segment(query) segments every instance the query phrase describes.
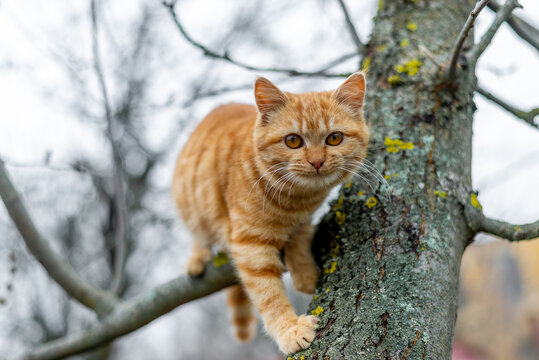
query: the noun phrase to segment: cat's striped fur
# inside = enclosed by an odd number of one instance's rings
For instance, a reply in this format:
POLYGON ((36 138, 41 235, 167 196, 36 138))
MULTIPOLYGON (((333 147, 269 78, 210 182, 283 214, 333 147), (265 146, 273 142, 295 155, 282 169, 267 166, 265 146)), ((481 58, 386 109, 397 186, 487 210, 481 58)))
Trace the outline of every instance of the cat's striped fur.
POLYGON ((227 296, 237 337, 241 340, 250 340, 255 334, 255 316, 251 303, 258 309, 268 332, 277 342, 281 350, 287 354, 309 346, 315 335, 317 319, 310 315, 296 315, 286 295, 281 277, 284 270, 280 253, 284 248, 284 261, 297 290, 308 293, 314 292, 319 272, 310 250, 313 231, 311 216, 323 201, 332 187, 349 179, 365 156, 369 135, 362 113, 365 84, 364 73, 355 73, 335 91, 294 94, 282 92, 267 79, 259 78, 255 84, 255 96, 257 107, 243 104, 230 104, 218 107, 205 118, 188 140, 178 160, 173 179, 173 192, 178 209, 186 225, 194 234, 192 253, 187 265, 187 272, 193 276, 201 274, 211 254, 211 246, 218 244, 225 248, 232 256, 242 283, 227 290, 227 296), (298 148, 289 148, 284 140, 290 133, 300 136, 304 145, 298 148), (336 131, 343 135, 342 142, 335 146, 328 145, 327 136, 336 131))

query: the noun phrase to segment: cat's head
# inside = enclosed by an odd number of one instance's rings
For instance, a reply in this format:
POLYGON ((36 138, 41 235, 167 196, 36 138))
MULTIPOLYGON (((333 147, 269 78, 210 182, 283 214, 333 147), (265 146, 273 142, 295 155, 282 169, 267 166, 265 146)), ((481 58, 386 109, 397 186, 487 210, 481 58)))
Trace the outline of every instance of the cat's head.
POLYGON ((283 92, 267 79, 261 77, 256 80, 254 92, 259 115, 254 134, 255 146, 262 162, 269 173, 291 182, 295 180, 295 184, 310 188, 323 188, 350 179, 365 157, 369 136, 369 131, 364 119, 362 110, 365 91, 365 73, 357 72, 352 75, 337 89, 331 92, 315 92, 300 94, 283 92))

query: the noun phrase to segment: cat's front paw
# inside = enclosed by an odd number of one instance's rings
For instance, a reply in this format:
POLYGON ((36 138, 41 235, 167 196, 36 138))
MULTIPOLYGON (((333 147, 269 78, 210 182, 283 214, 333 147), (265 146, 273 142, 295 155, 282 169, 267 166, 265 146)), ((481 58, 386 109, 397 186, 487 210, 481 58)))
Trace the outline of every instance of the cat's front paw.
POLYGON ((310 294, 314 294, 320 272, 317 267, 309 267, 298 273, 291 272, 292 282, 295 289, 300 292, 310 294))
POLYGON ((318 318, 311 315, 301 315, 296 318, 296 323, 286 330, 278 339, 278 345, 280 350, 287 355, 309 347, 315 336, 315 331, 318 324, 318 318))

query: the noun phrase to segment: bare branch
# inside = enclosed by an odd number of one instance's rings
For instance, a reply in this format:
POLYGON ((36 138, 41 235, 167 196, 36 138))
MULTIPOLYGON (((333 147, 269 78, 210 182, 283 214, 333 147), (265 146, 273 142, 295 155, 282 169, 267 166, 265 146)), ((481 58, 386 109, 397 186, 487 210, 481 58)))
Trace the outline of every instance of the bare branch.
POLYGON ((481 11, 487 4, 491 0, 481 0, 475 7, 471 12, 459 34, 456 41, 451 54, 448 70, 445 76, 445 81, 451 82, 455 80, 456 71, 458 62, 464 42, 468 35, 469 31, 473 28, 475 20, 481 11))
POLYGON ((99 47, 97 12, 95 0, 91 0, 90 5, 92 25, 92 48, 94 68, 99 85, 102 93, 107 123, 107 137, 111 146, 114 166, 113 173, 113 183, 114 193, 113 197, 115 226, 114 233, 114 241, 115 245, 114 252, 113 278, 111 284, 111 290, 116 294, 120 293, 127 253, 127 210, 125 198, 123 173, 122 170, 122 162, 115 139, 114 121, 112 113, 106 84, 100 58, 99 47))
POLYGON ((516 7, 520 7, 517 0, 506 0, 506 1, 499 11, 497 12, 494 20, 490 26, 480 40, 470 51, 468 55, 468 61, 471 69, 474 69, 479 58, 491 42, 494 36, 501 25, 504 22, 510 17, 512 12, 516 7))
POLYGON ((463 202, 464 212, 469 226, 475 233, 484 232, 512 241, 531 240, 539 237, 539 220, 533 223, 517 225, 486 217, 483 212, 482 206, 479 202, 475 193, 472 193, 468 201, 463 202))
MULTIPOLYGON (((204 55, 208 57, 224 61, 234 65, 248 70, 264 72, 269 72, 284 73, 290 76, 322 77, 346 77, 350 75, 350 73, 327 73, 327 66, 319 70, 310 72, 295 70, 297 69, 275 68, 268 68, 253 66, 234 59, 229 55, 226 51, 222 54, 208 48, 195 40, 186 32, 177 15, 175 9, 175 2, 168 2, 164 1, 163 5, 168 9, 171 16, 177 27, 182 35, 189 43, 203 51, 204 55)), ((344 55, 335 60, 340 64, 339 60, 349 55, 344 55)))
POLYGON ((510 241, 529 240, 539 238, 539 221, 532 223, 520 225, 512 224, 483 216, 480 219, 479 230, 484 232, 501 237, 510 241))
POLYGON ((359 37, 355 27, 349 13, 345 3, 344 4, 344 0, 338 0, 340 6, 344 15, 348 30, 353 41, 357 49, 357 53, 359 54, 363 51, 364 46, 359 37))
POLYGON ((493 94, 483 88, 478 87, 477 92, 489 100, 493 101, 507 111, 511 113, 518 118, 523 120, 530 125, 538 129, 539 129, 539 124, 535 123, 534 118, 539 115, 539 107, 534 108, 528 111, 525 111, 518 109, 497 97, 493 94))
MULTIPOLYGON (((514 31, 518 35, 532 46, 539 52, 539 30, 524 20, 519 17, 515 15, 511 15, 507 20, 507 22, 514 31)), ((488 3, 488 7, 495 12, 499 11, 501 6, 495 1, 493 0, 488 3)))
POLYGON ((21 357, 17 360, 53 360, 80 353, 99 347, 119 337, 134 331, 181 305, 213 293, 236 283, 236 278, 234 270, 230 263, 218 268, 212 265, 208 265, 203 277, 196 279, 183 275, 176 278, 128 301, 117 307, 116 311, 106 318, 93 328, 83 333, 53 341, 42 345, 21 357))
POLYGON ((36 228, 19 194, 13 185, 5 168, 4 163, 0 158, 0 195, 10 216, 30 251, 41 264, 50 276, 72 297, 84 305, 94 310, 99 314, 103 315, 111 312, 118 303, 118 299, 112 294, 102 290, 92 285, 77 275, 74 269, 57 255, 36 228))

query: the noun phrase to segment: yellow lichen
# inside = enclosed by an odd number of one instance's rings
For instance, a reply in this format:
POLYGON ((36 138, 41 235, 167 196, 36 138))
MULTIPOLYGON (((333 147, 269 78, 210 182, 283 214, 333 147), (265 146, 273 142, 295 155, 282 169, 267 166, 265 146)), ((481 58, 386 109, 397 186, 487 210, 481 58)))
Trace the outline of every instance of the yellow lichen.
POLYGON ((412 150, 414 147, 413 143, 409 142, 403 142, 402 140, 398 139, 392 139, 388 137, 385 137, 384 145, 388 148, 386 150, 391 153, 397 153, 401 150, 412 150))
POLYGON ((366 72, 367 72, 370 66, 371 61, 371 57, 367 57, 367 59, 366 57, 363 63, 362 70, 366 72))
POLYGON ((219 252, 213 259, 213 263, 215 267, 220 267, 227 264, 229 261, 228 255, 225 253, 219 252))
POLYGON ((369 208, 371 208, 377 205, 378 201, 377 198, 373 197, 370 197, 365 203, 365 205, 369 208))
POLYGON ((380 52, 381 52, 387 49, 387 46, 385 45, 380 45, 379 47, 378 45, 377 51, 380 52))
POLYGON ((393 67, 396 72, 400 73, 404 73, 409 75, 412 76, 418 73, 418 69, 422 64, 422 62, 417 59, 413 59, 403 64, 398 64, 393 67))
POLYGON ((344 222, 346 218, 346 214, 344 213, 339 212, 341 211, 336 211, 335 216, 335 220, 338 225, 342 225, 344 222))
POLYGON ((318 295, 314 295, 313 297, 313 301, 314 300, 318 299, 318 295))
POLYGON ((407 27, 407 29, 413 32, 414 31, 417 29, 417 24, 413 22, 409 22, 406 27, 407 27))
POLYGON ((342 206, 344 199, 344 197, 341 193, 341 195, 337 201, 332 207, 333 212, 334 211, 338 209, 342 206))
POLYGON ((318 306, 316 309, 311 311, 312 315, 317 316, 318 316, 323 313, 324 309, 322 307, 318 306))
POLYGON ((384 175, 384 179, 388 180, 392 177, 396 177, 400 176, 398 174, 394 172, 395 173, 390 174, 386 174, 384 175))
POLYGON ((383 0, 379 0, 378 5, 378 11, 381 11, 382 10, 384 5, 384 1, 383 0))
POLYGON ((417 74, 419 68, 422 64, 422 62, 417 59, 414 59, 409 61, 404 65, 406 66, 408 71, 407 71, 410 76, 417 74))
POLYGON ((336 269, 337 265, 337 261, 333 261, 332 263, 331 261, 330 267, 324 269, 324 273, 328 274, 333 273, 336 269))
POLYGON ((470 199, 471 205, 480 210, 482 210, 482 206, 478 200, 477 195, 478 194, 472 193, 472 194, 470 199))
POLYGON ((346 184, 345 183, 344 188, 350 188, 353 184, 354 183, 350 182, 346 184))
POLYGON ((407 39, 402 39, 404 40, 401 40, 400 45, 403 49, 404 48, 410 45, 410 41, 407 39))
POLYGON ((436 190, 435 189, 434 194, 441 198, 446 198, 447 196, 447 192, 443 191, 436 190))
POLYGON ((514 226, 514 230, 518 232, 522 230, 521 229, 519 226, 514 226))
POLYGON ((331 291, 330 290, 330 287, 329 287, 324 290, 327 292, 331 291))
POLYGON ((400 64, 394 66, 394 70, 398 72, 399 73, 407 72, 407 70, 405 66, 400 64))
POLYGON ((365 191, 360 191, 356 194, 359 196, 363 196, 365 193, 365 191))
POLYGON ((402 83, 402 78, 398 75, 392 75, 388 77, 387 80, 391 85, 396 85, 402 83))
POLYGON ((338 244, 330 250, 330 256, 333 258, 337 258, 338 256, 339 246, 338 244))

